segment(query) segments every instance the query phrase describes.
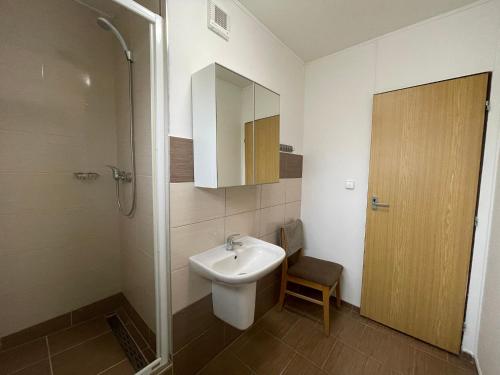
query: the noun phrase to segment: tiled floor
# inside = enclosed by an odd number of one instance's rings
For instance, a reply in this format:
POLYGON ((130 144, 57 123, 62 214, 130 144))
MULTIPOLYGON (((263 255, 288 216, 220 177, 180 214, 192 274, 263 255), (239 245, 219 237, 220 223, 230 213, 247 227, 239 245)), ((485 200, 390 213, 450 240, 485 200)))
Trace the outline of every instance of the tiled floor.
POLYGON ((330 338, 322 333, 321 316, 321 308, 297 299, 289 298, 285 309, 281 312, 275 307, 238 339, 200 371, 199 375, 329 375, 476 375, 475 366, 463 359, 431 346, 360 316, 354 309, 344 305, 340 310, 332 307, 332 330, 330 338))
MULTIPOLYGON (((100 316, 69 328, 21 345, 0 352, 0 375, 92 375, 100 374, 107 375, 119 374, 124 375, 135 373, 119 343, 113 334, 104 316, 100 316)), ((122 312, 120 316, 134 340, 150 362, 154 358, 154 354, 127 316, 122 312)))

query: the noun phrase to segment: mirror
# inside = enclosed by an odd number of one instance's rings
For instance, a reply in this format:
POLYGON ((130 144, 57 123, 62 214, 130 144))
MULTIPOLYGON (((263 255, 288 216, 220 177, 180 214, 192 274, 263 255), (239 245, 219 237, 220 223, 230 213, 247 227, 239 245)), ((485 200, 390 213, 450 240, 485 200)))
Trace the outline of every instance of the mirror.
POLYGON ((280 106, 279 95, 258 84, 255 83, 255 105, 254 128, 254 146, 255 150, 254 154, 255 172, 254 174, 255 184, 261 184, 279 182, 279 165, 280 161, 279 148, 279 143, 280 106))
POLYGON ((193 130, 195 186, 213 188, 271 183, 279 181, 280 156, 279 151, 280 99, 278 94, 218 64, 213 64, 193 74, 192 80, 193 130))
POLYGON ((216 69, 216 103, 217 125, 217 168, 218 186, 236 186, 254 183, 253 171, 249 170, 253 164, 253 155, 247 153, 245 148, 247 123, 253 128, 254 106, 253 82, 217 64, 216 69))

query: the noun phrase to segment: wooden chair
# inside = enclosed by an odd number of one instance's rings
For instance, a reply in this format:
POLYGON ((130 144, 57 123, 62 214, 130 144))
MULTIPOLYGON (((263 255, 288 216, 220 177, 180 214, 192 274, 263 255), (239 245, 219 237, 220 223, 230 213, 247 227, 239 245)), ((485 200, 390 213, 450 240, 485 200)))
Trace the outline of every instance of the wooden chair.
POLYGON ((283 308, 286 294, 323 306, 324 332, 328 337, 330 333, 330 319, 329 302, 331 294, 335 291, 337 308, 341 305, 340 283, 340 276, 344 267, 339 264, 303 255, 303 237, 302 222, 297 220, 281 228, 281 245, 286 252, 286 256, 282 266, 282 275, 279 304, 281 309, 283 308), (288 282, 297 284, 320 291, 322 294, 322 301, 290 290, 286 288, 288 282), (294 263, 289 265, 289 258, 293 255, 298 257, 294 263))

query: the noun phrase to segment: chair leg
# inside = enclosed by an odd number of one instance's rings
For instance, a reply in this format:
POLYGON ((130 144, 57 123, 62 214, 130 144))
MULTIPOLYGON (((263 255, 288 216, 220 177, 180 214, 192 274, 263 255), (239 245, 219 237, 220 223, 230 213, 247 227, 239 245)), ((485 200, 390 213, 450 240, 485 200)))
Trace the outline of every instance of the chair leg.
POLYGON ((280 288, 279 305, 279 311, 282 311, 284 304, 285 300, 287 280, 286 273, 283 273, 282 275, 280 288))
POLYGON ((323 292, 322 290, 323 296, 323 312, 324 318, 323 316, 324 324, 324 331, 326 336, 330 336, 330 315, 329 310, 330 304, 329 306, 330 293, 330 289, 327 287, 323 287, 323 292))
POLYGON ((336 304, 337 308, 340 308, 341 304, 341 295, 340 284, 340 280, 338 280, 336 287, 336 304))

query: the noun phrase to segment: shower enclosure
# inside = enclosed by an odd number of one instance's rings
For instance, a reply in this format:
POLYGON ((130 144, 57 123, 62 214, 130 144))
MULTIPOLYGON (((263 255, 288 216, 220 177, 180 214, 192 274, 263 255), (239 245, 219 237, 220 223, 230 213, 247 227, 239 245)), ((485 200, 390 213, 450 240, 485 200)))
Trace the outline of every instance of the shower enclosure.
POLYGON ((0 374, 75 374, 148 373, 167 364, 169 357, 169 334, 167 232, 168 220, 166 119, 164 115, 164 22, 160 14, 161 0, 2 0, 0 4, 0 353, 0 374))

